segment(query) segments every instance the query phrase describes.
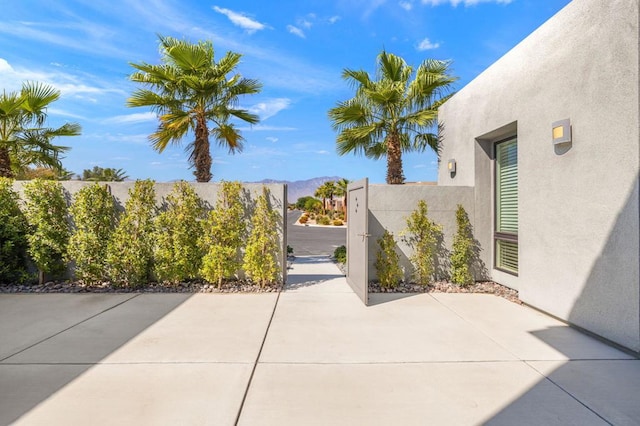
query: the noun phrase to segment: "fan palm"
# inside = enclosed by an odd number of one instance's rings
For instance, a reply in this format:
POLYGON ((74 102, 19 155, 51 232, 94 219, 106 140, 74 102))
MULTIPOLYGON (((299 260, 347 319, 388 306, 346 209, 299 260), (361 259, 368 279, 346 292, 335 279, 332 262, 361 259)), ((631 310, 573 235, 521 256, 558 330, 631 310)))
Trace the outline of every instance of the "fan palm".
POLYGON ((259 92, 262 86, 258 81, 244 78, 238 74, 228 75, 234 72, 241 58, 240 54, 229 52, 216 63, 213 46, 209 41, 194 44, 169 37, 160 37, 160 49, 163 57, 161 66, 144 63, 130 65, 137 70, 130 76, 131 80, 148 88, 136 90, 127 101, 129 107, 151 107, 159 116, 159 125, 155 133, 148 136, 154 149, 161 152, 171 143, 179 145, 186 134, 193 131, 194 141, 187 148, 190 163, 195 169, 194 173, 198 182, 207 182, 211 180, 211 161, 209 134, 222 146, 227 147, 230 153, 240 152, 243 147, 243 138, 237 128, 229 120, 234 117, 254 125, 259 121, 258 116, 236 107, 240 96, 259 92))
POLYGON ((85 181, 92 181, 96 182, 103 181, 109 181, 122 182, 129 177, 123 169, 107 168, 103 168, 98 166, 94 166, 93 169, 84 169, 82 174, 81 179, 85 181))
POLYGON ((342 206, 345 222, 347 219, 347 203, 348 193, 347 189, 350 181, 345 178, 340 178, 336 183, 336 189, 334 195, 342 198, 342 206))
POLYGON ((402 164, 402 153, 415 151, 422 152, 429 148, 439 153, 439 142, 438 135, 432 131, 437 130, 437 111, 439 106, 452 96, 451 89, 457 78, 449 75, 450 62, 428 59, 422 62, 415 72, 415 77, 411 80, 415 70, 400 57, 383 51, 378 57, 377 66, 377 79, 372 79, 366 71, 345 69, 342 75, 357 91, 352 99, 339 103, 328 112, 334 130, 339 132, 336 142, 338 155, 343 155, 351 152, 375 159, 387 156, 387 173, 386 180, 388 184, 400 184, 404 182, 404 176, 402 164))
POLYGON ((62 170, 60 154, 65 152, 70 148, 52 144, 53 139, 62 136, 75 136, 80 134, 81 128, 77 123, 67 123, 58 128, 45 127, 47 116, 47 109, 49 105, 59 99, 60 92, 48 85, 34 82, 28 82, 23 84, 20 92, 9 92, 3 91, 0 95, 0 177, 14 177, 16 173, 31 165, 48 167, 57 170, 62 170))

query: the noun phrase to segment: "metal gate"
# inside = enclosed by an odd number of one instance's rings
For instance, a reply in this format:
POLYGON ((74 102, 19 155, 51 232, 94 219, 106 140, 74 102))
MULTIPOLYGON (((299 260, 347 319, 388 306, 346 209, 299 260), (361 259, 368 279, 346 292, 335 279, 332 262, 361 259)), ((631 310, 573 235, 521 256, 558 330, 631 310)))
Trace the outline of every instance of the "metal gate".
POLYGON ((353 290, 363 302, 366 306, 368 303, 368 239, 369 235, 368 230, 368 178, 363 179, 349 184, 347 190, 348 227, 347 234, 347 281, 353 290))

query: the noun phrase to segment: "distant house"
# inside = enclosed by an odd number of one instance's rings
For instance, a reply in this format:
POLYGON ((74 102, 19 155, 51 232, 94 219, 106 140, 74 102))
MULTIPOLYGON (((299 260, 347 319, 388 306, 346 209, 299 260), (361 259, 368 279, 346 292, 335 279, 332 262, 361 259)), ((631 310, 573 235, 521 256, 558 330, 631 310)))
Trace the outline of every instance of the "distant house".
POLYGON ((518 290, 523 302, 640 353, 640 212, 639 191, 640 151, 639 0, 574 0, 562 10, 455 95, 441 108, 439 117, 444 129, 438 186, 473 187, 475 234, 483 249, 482 256, 493 280, 518 290))

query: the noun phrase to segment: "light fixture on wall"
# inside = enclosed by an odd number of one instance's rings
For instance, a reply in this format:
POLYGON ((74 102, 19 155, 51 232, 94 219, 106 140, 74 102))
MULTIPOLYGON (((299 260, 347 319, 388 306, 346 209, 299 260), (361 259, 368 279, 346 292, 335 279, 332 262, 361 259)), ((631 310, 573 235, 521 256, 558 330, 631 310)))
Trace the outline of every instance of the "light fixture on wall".
POLYGON ((572 140, 571 128, 570 119, 566 119, 558 121, 552 123, 552 142, 554 145, 564 143, 570 143, 572 140))
POLYGON ((454 159, 450 159, 447 164, 448 171, 453 175, 456 173, 456 160, 454 159))

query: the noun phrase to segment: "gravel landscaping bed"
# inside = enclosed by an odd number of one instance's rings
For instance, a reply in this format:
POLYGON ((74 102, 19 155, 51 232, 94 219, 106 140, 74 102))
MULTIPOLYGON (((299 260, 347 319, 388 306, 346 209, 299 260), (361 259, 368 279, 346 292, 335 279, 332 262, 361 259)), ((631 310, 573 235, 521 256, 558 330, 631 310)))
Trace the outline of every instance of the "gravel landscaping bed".
MULTIPOLYGON (((519 299, 517 291, 491 281, 483 282, 477 282, 471 285, 463 286, 444 281, 439 281, 425 286, 413 283, 402 282, 396 288, 390 289, 380 287, 379 283, 373 282, 369 282, 369 292, 374 293, 473 293, 492 294, 506 299, 514 303, 522 305, 524 303, 519 299)), ((346 274, 345 265, 338 263, 337 264, 341 271, 346 274)))
POLYGON ((119 286, 115 286, 110 283, 104 283, 96 285, 86 285, 76 282, 55 282, 51 281, 41 285, 0 284, 0 293, 257 293, 276 292, 281 289, 281 285, 267 286, 263 288, 258 285, 244 281, 231 281, 223 283, 220 289, 216 285, 203 282, 191 282, 174 284, 162 283, 150 283, 145 286, 130 288, 119 286))

